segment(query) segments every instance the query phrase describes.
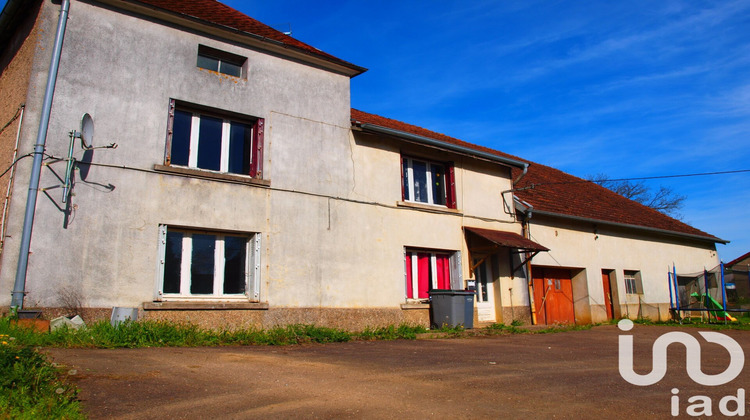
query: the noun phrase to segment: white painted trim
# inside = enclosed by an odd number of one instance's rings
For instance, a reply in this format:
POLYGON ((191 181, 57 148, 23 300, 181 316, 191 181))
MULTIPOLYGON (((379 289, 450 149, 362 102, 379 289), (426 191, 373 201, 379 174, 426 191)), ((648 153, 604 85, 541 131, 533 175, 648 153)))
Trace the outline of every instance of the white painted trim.
POLYGON ((190 147, 189 154, 188 167, 197 168, 197 164, 199 144, 200 126, 200 115, 193 112, 191 122, 190 147))
POLYGON ((182 241, 181 270, 180 289, 180 295, 190 295, 190 281, 192 258, 192 234, 184 233, 182 241))
POLYGON ((223 120, 222 125, 221 147, 220 168, 220 172, 228 172, 229 161, 230 143, 230 136, 231 124, 229 120, 223 120))
POLYGON ((403 161, 407 164, 407 180, 408 197, 404 197, 404 201, 443 208, 447 208, 447 181, 448 173, 446 165, 426 160, 416 159, 402 156, 403 161), (420 162, 425 164, 426 187, 427 195, 427 201, 417 201, 415 195, 415 180, 413 168, 413 162, 415 161, 420 162), (433 166, 438 166, 443 168, 443 176, 444 178, 442 183, 443 193, 446 203, 442 204, 436 204, 433 192, 432 176, 433 170, 433 166))
MULTIPOLYGON (((249 281, 252 283, 252 287, 253 295, 251 299, 256 302, 260 301, 261 268, 261 233, 256 233, 253 238, 254 247, 252 255, 253 267, 251 278, 249 281)), ((252 259, 248 258, 246 259, 249 261, 252 259)), ((248 269, 248 276, 250 272, 248 269)))
POLYGON ((225 244, 223 235, 217 235, 215 241, 214 260, 213 293, 214 296, 222 295, 224 283, 225 265, 225 244))
POLYGON ((182 252, 180 264, 180 293, 163 294, 164 272, 164 263, 166 255, 166 241, 168 226, 160 225, 159 257, 157 271, 157 283, 155 287, 156 301, 167 300, 171 301, 188 300, 250 300, 257 303, 260 297, 261 247, 261 235, 257 233, 245 235, 230 235, 219 232, 175 228, 175 230, 183 234, 182 243, 182 252), (215 236, 214 255, 214 273, 212 294, 206 294, 192 295, 190 291, 191 281, 192 247, 193 236, 195 232, 215 236), (246 238, 245 271, 245 292, 240 294, 224 294, 225 256, 225 240, 227 236, 246 238))
POLYGON ((418 256, 416 252, 411 252, 412 274, 412 299, 420 299, 418 291, 419 289, 419 285, 418 256))
POLYGON ((154 301, 162 301, 165 260, 166 252, 167 225, 159 225, 158 228, 159 229, 158 244, 157 266, 155 283, 154 296, 154 301))

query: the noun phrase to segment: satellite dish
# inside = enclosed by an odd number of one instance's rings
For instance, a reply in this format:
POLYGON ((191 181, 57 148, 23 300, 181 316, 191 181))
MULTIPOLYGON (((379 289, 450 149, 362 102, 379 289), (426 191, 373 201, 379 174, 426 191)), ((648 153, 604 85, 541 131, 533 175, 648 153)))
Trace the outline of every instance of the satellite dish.
POLYGON ((81 120, 81 129, 80 136, 83 149, 91 149, 93 146, 94 126, 94 122, 92 117, 88 113, 84 113, 81 120))

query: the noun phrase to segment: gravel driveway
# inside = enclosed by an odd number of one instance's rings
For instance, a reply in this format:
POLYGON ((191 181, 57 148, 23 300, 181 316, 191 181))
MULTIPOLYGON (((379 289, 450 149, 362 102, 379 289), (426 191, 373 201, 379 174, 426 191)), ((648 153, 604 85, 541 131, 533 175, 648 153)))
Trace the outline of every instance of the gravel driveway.
MULTIPOLYGON (((714 417, 720 417, 719 400, 750 386, 750 360, 739 377, 725 385, 708 387, 694 383, 685 372, 685 349, 679 345, 669 346, 667 376, 655 385, 644 387, 629 384, 618 374, 618 336, 625 333, 610 325, 585 330, 548 334, 529 334, 460 339, 360 342, 279 347, 164 348, 102 350, 98 349, 48 349, 54 361, 68 366, 81 389, 81 399, 91 418, 259 418, 263 417, 310 418, 674 418, 669 414, 673 387, 678 389, 680 417, 685 417, 691 396, 702 395, 711 398, 714 417)), ((651 371, 651 344, 662 334, 676 329, 670 327, 637 325, 630 333, 635 337, 635 370, 641 374, 651 371)), ((704 342, 695 328, 681 328, 702 342, 702 368, 705 373, 721 373, 729 364, 729 354, 718 345, 704 342)), ((727 331, 746 351, 750 346, 750 331, 727 331)), ((726 409, 733 410, 737 405, 730 402, 726 409)), ((746 414, 750 415, 750 409, 745 401, 746 414)))

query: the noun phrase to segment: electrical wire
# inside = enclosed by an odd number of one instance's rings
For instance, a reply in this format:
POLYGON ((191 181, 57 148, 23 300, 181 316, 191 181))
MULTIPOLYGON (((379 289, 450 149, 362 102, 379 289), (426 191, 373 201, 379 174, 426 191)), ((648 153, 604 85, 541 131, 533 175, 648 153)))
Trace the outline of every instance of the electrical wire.
POLYGON ((1 128, 0 129, 0 134, 17 119, 20 115, 20 111, 23 109, 24 105, 22 103, 22 105, 18 107, 14 116, 1 128))
POLYGON ((514 189, 514 191, 532 189, 537 186, 552 185, 577 184, 586 183, 617 182, 623 181, 646 180, 663 179, 687 177, 721 175, 743 173, 749 173, 750 169, 741 169, 739 170, 723 171, 699 173, 668 175, 655 176, 622 178, 597 180, 584 180, 552 182, 546 182, 532 183, 525 187, 514 189))
POLYGON ((33 155, 34 154, 33 152, 17 157, 13 162, 7 169, 0 174, 0 178, 1 178, 9 172, 16 164, 16 163, 22 159, 33 155))

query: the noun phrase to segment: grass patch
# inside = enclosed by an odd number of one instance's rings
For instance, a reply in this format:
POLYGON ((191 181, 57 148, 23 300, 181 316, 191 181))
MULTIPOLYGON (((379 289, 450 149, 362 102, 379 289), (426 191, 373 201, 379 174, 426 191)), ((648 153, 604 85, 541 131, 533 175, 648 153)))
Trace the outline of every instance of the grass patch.
MULTIPOLYGON (((633 320, 634 323, 640 325, 653 325, 679 327, 685 327, 704 328, 714 330, 750 330, 750 319, 742 318, 738 318, 738 322, 730 322, 716 321, 708 322, 699 320, 683 319, 682 322, 672 320, 668 321, 654 321, 646 319, 639 319, 633 320)), ((620 320, 615 320, 611 323, 616 324, 620 320)))
MULTIPOLYGON (((122 323, 114 327, 107 321, 96 322, 78 330, 66 328, 43 334, 29 329, 18 327, 7 318, 0 318, 0 334, 14 335, 18 343, 30 346, 76 348, 128 348, 161 347, 231 346, 242 345, 288 345, 310 343, 323 343, 346 342, 354 340, 381 340, 416 339, 417 335, 429 331, 423 327, 404 324, 377 328, 368 328, 358 333, 332 328, 301 324, 276 327, 264 330, 258 329, 214 330, 202 328, 194 324, 147 320, 122 323)), ((447 329, 443 332, 451 332, 447 329)))
POLYGON ((378 328, 367 328, 356 335, 357 339, 364 340, 385 340, 408 339, 416 339, 417 334, 425 333, 429 331, 425 328, 420 326, 411 326, 406 324, 402 324, 397 327, 392 325, 378 328))
POLYGON ((27 419, 50 418, 75 419, 81 419, 85 418, 80 409, 79 403, 76 398, 78 389, 61 379, 66 375, 49 362, 46 357, 38 352, 32 347, 18 343, 16 337, 0 333, 0 418, 27 419))

